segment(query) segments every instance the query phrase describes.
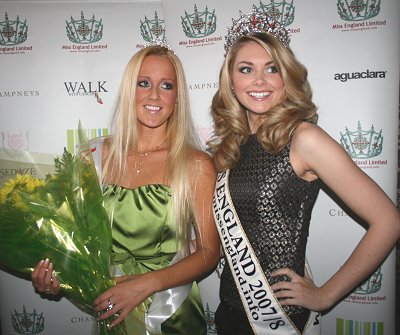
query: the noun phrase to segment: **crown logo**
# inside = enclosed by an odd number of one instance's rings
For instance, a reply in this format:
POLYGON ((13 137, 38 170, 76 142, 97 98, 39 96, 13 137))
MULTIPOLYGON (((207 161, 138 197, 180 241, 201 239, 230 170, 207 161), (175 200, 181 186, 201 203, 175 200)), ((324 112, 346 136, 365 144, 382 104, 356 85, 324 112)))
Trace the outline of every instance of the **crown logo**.
POLYGON ((362 158, 360 159, 371 158, 377 156, 382 152, 382 146, 383 142, 382 129, 379 133, 375 132, 373 125, 372 125, 370 130, 366 131, 362 130, 360 121, 358 121, 358 125, 357 130, 352 132, 346 127, 346 131, 344 134, 340 133, 341 136, 340 141, 341 144, 349 154, 353 158, 362 158))
POLYGON ((215 312, 211 312, 208 302, 204 311, 204 313, 207 325, 207 333, 210 334, 217 334, 215 323, 215 312))
POLYGON ((285 1, 278 1, 270 0, 270 4, 263 4, 260 0, 260 6, 256 7, 259 11, 263 12, 274 19, 274 20, 278 22, 283 26, 287 26, 294 22, 294 16, 295 8, 293 4, 293 0, 289 2, 285 1))
POLYGON ((81 11, 81 18, 76 20, 71 16, 70 22, 66 21, 66 27, 67 35, 70 41, 77 44, 89 44, 94 43, 102 39, 103 29, 102 18, 100 21, 96 20, 94 14, 91 19, 85 19, 83 11, 81 11))
POLYGON ((338 0, 337 7, 339 16, 344 20, 349 21, 355 21, 366 20, 374 17, 379 14, 380 10, 380 6, 381 0, 356 0, 348 1, 338 0))
POLYGON ((158 15, 156 10, 155 13, 154 20, 150 20, 145 15, 145 17, 144 21, 140 20, 140 28, 141 34, 144 40, 148 42, 150 42, 157 39, 158 40, 164 40, 165 38, 165 29, 163 25, 165 21, 160 19, 159 20, 158 15))
POLYGON ((188 14, 185 10, 185 17, 181 17, 181 21, 183 29, 185 35, 191 38, 197 38, 204 37, 210 35, 215 32, 216 28, 216 22, 215 9, 211 12, 208 11, 208 7, 206 5, 205 11, 201 12, 198 11, 196 4, 194 6, 194 14, 188 14))
POLYGON ((33 311, 33 313, 27 313, 24 305, 22 313, 15 312, 11 314, 12 320, 12 324, 15 331, 19 334, 38 334, 44 330, 44 322, 43 313, 39 314, 36 313, 36 310, 33 311))
POLYGON ((354 294, 358 294, 363 295, 372 294, 377 292, 381 289, 382 281, 383 276, 381 271, 381 267, 379 267, 370 277, 353 291, 354 294))
POLYGON ((5 21, 0 22, 0 45, 6 46, 10 46, 20 44, 26 41, 27 37, 28 25, 27 27, 26 20, 23 22, 21 22, 18 15, 16 20, 11 20, 10 22, 7 12, 5 12, 5 21))

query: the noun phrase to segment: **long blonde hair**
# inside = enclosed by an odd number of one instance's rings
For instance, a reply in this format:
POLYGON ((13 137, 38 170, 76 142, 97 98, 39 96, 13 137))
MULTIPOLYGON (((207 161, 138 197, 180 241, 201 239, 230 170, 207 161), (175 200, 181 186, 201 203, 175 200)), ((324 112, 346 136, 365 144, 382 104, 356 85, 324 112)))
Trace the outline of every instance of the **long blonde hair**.
POLYGON ((318 118, 316 105, 312 102, 312 91, 307 78, 308 73, 306 68, 298 61, 291 50, 285 47, 272 35, 265 33, 257 33, 253 35, 247 35, 240 38, 237 43, 230 48, 220 72, 219 79, 219 88, 213 97, 211 111, 214 122, 214 135, 208 143, 208 149, 213 155, 215 164, 218 171, 223 171, 235 166, 240 157, 239 150, 240 145, 246 141, 250 132, 246 111, 236 98, 232 90, 233 85, 232 78, 233 65, 239 50, 248 43, 252 41, 257 43, 269 53, 284 83, 284 94, 281 102, 266 112, 262 122, 257 131, 257 137, 259 141, 267 151, 273 154, 277 153, 285 147, 298 124, 304 121, 316 123, 318 118))
POLYGON ((173 204, 173 215, 176 222, 177 241, 183 246, 186 251, 190 238, 190 230, 191 224, 195 219, 195 204, 189 178, 189 163, 192 159, 191 152, 201 146, 194 128, 191 116, 189 100, 186 80, 181 62, 173 52, 164 47, 156 46, 149 46, 139 51, 132 56, 125 69, 120 87, 117 104, 113 118, 112 129, 112 135, 108 139, 108 153, 105 160, 103 178, 105 176, 113 180, 121 180, 127 172, 127 158, 130 153, 138 150, 138 135, 135 104, 135 95, 139 71, 143 61, 148 56, 153 55, 167 58, 174 67, 177 78, 177 103, 167 123, 167 132, 166 141, 168 148, 166 170, 166 176, 171 185, 173 204))

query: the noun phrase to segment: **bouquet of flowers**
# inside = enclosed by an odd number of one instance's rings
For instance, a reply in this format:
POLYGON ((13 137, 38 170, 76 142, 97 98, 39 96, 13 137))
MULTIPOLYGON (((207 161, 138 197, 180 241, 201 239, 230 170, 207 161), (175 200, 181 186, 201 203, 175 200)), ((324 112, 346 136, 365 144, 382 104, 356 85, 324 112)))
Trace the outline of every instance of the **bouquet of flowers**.
MULTIPOLYGON (((30 274, 38 261, 47 257, 53 263, 62 290, 66 297, 87 313, 96 316, 92 304, 96 297, 115 284, 110 274, 109 267, 112 245, 111 227, 109 217, 103 206, 103 197, 90 150, 86 140, 86 150, 82 150, 79 154, 73 155, 65 150, 62 156, 54 159, 54 173, 49 173, 43 180, 26 174, 16 175, 14 179, 9 180, 0 191, 0 254, 9 256, 0 258, 0 264, 14 271, 30 274)), ((106 322, 98 322, 100 334, 126 334, 125 326, 121 325, 108 329, 106 322)))

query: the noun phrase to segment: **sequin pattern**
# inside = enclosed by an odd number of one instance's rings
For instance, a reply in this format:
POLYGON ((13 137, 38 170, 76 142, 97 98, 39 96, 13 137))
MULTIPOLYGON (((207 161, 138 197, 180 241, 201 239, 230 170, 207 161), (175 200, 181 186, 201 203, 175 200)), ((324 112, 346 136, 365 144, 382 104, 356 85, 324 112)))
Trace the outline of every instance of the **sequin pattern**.
MULTIPOLYGON (((298 177, 294 172, 290 162, 290 143, 279 153, 275 155, 268 154, 262 147, 255 135, 251 135, 248 140, 241 148, 241 157, 235 168, 231 170, 229 182, 231 196, 242 225, 266 275, 268 281, 272 284, 279 280, 288 280, 288 278, 273 278, 270 273, 276 269, 287 267, 304 276, 305 254, 312 208, 315 202, 320 186, 320 181, 308 182, 298 177)), ((243 309, 240 298, 228 266, 226 266, 221 277, 221 298, 232 306, 243 309)), ((285 306, 284 309, 288 316, 297 319, 307 319, 309 311, 297 306, 285 306)))

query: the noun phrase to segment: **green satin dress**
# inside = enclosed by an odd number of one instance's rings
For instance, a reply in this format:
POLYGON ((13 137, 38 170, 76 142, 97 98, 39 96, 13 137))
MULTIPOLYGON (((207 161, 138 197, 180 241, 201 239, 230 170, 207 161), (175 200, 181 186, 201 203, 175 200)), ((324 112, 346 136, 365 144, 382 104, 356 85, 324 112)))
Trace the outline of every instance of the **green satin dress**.
MULTIPOLYGON (((135 189, 129 189, 114 185, 104 185, 105 207, 110 211, 113 207, 113 221, 112 225, 114 265, 125 274, 142 274, 168 266, 177 251, 175 235, 175 224, 171 216, 172 206, 171 190, 169 186, 156 184, 142 186, 135 189)), ((193 283, 190 293, 174 314, 161 324, 162 334, 169 335, 189 334, 194 335, 201 335, 206 334, 206 325, 201 297, 197 284, 193 283)), ((145 303, 146 309, 151 305, 152 296, 145 303)), ((131 333, 127 335, 137 335, 131 333)))

